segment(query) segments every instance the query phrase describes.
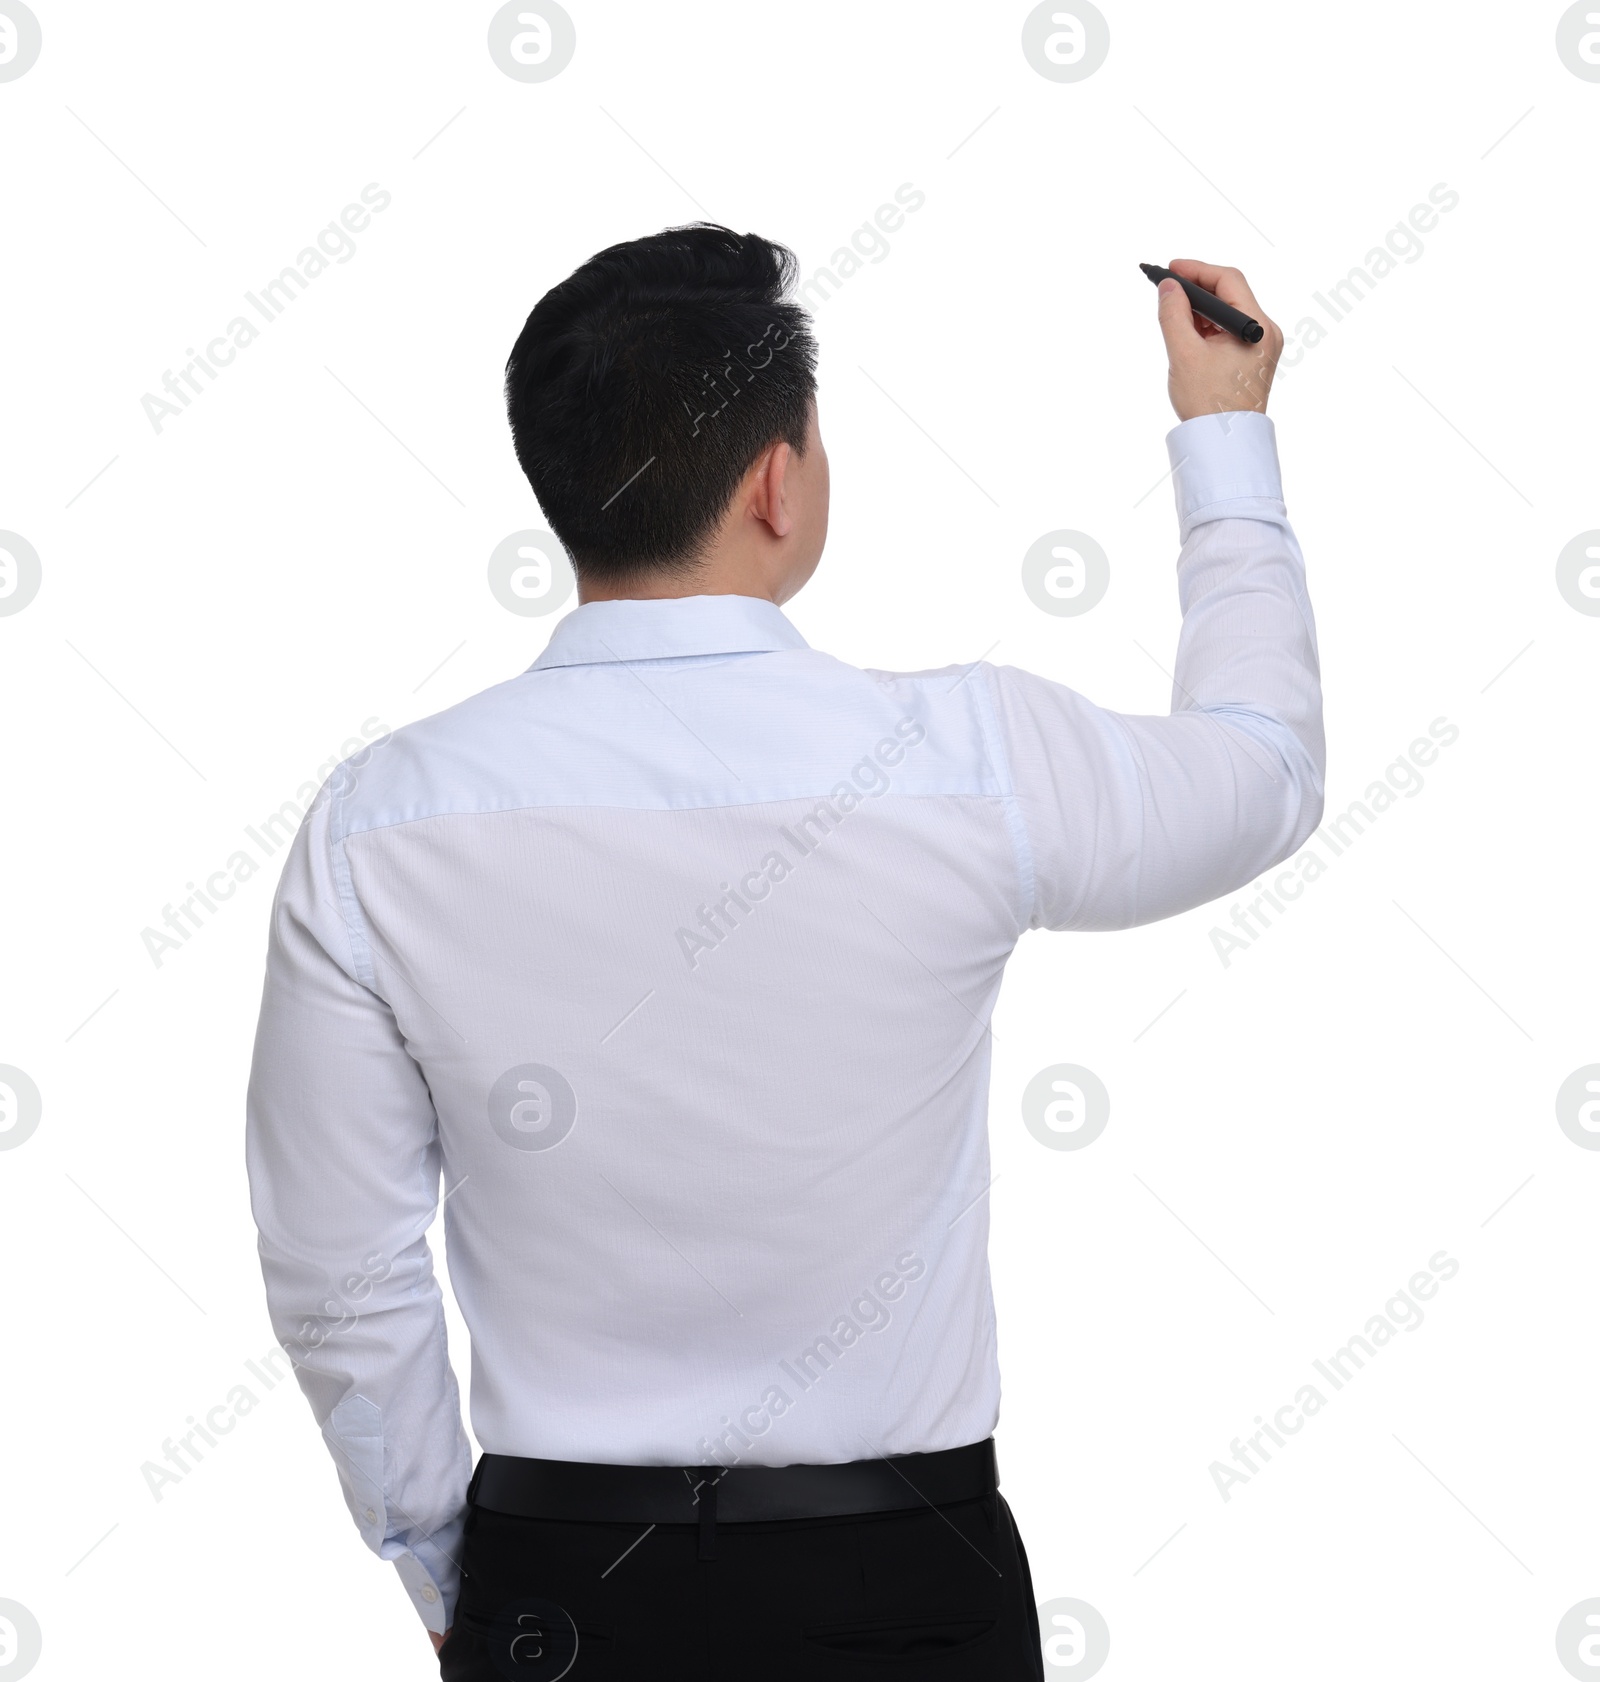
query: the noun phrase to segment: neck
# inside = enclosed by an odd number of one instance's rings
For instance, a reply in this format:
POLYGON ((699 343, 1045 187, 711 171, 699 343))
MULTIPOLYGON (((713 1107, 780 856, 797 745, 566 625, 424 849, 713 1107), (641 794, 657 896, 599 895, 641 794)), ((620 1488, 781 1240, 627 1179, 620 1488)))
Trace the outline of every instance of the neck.
POLYGON ((788 581, 774 578, 752 557, 718 557, 714 552, 684 571, 648 571, 620 581, 585 581, 580 575, 578 593, 580 603, 609 600, 648 599, 714 595, 741 595, 780 603, 794 593, 783 585, 788 581))

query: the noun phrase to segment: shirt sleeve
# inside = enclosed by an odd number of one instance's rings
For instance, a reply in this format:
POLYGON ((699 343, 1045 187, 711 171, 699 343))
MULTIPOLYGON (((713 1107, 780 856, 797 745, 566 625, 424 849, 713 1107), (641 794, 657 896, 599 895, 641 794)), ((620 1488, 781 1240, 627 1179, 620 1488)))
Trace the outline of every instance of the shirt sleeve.
POLYGON ((426 1235, 439 1201, 440 1152, 431 1094, 385 1000, 358 980, 330 834, 341 772, 336 770, 307 814, 289 852, 272 911, 266 975, 247 1104, 247 1167, 273 1332, 289 1354, 337 1469, 347 1505, 367 1545, 394 1565, 426 1627, 442 1633, 453 1619, 470 1455, 447 1349, 442 1303, 426 1235))
POLYGON ((1273 423, 1263 414, 1244 412, 1196 417, 1168 434, 1182 544, 1177 569, 1182 618, 1169 716, 1124 715, 1098 707, 1070 688, 1012 668, 985 667, 1029 856, 1033 928, 1103 930, 1157 921, 1236 889, 1298 848, 1321 820, 1325 763, 1318 651, 1303 562, 1282 497, 1273 423))

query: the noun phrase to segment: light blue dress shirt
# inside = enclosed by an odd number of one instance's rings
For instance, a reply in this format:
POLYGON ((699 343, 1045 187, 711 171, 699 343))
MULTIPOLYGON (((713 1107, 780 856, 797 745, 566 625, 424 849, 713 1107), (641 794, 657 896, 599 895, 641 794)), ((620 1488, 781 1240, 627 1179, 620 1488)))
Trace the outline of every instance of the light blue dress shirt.
POLYGON ((989 1017, 1011 949, 1026 929, 1114 929, 1165 917, 1235 889, 1293 851, 1320 821, 1324 755, 1316 639, 1301 557, 1284 513, 1271 421, 1241 413, 1190 420, 1170 434, 1182 547, 1176 572, 1183 616, 1170 716, 1117 715, 1057 683, 983 662, 908 675, 856 669, 814 650, 771 602, 736 595, 590 603, 567 615, 529 671, 370 747, 333 774, 296 836, 274 907, 248 1114, 248 1161, 269 1303, 365 1541, 392 1562, 429 1629, 452 1617, 470 1458, 426 1234, 442 1197, 450 1277, 470 1334, 472 1423, 483 1449, 508 1455, 676 1465, 836 1462, 965 1445, 994 1431, 1000 1387, 987 1259, 989 1017))

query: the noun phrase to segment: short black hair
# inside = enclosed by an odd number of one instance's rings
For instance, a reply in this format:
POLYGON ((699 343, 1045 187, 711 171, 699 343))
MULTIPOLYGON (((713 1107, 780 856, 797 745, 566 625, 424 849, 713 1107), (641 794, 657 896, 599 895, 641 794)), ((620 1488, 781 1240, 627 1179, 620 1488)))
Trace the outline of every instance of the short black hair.
POLYGON ((507 362, 505 392, 516 455, 555 534, 585 577, 619 583, 652 571, 690 571, 751 463, 778 440, 804 454, 815 391, 816 348, 807 313, 789 297, 799 269, 794 253, 780 244, 714 224, 695 223, 608 247, 542 296, 528 317, 507 362))

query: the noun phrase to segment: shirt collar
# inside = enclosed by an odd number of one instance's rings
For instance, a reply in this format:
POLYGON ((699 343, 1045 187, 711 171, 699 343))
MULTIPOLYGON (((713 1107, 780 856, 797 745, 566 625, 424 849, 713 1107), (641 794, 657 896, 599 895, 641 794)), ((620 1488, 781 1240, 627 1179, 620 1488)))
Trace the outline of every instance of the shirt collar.
POLYGON ((772 601, 740 595, 711 595, 637 600, 596 601, 583 604, 558 622, 544 651, 529 669, 706 655, 776 651, 809 647, 804 638, 772 601))

